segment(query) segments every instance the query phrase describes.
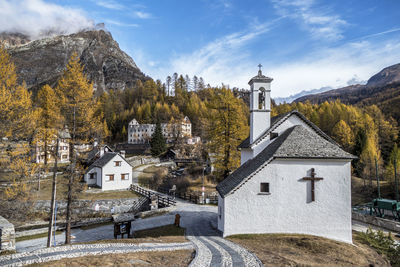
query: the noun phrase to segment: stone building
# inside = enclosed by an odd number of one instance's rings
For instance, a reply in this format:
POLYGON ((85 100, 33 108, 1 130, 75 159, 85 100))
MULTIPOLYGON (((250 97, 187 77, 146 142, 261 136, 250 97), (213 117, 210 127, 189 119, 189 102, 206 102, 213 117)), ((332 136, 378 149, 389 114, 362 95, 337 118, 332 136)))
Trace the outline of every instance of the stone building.
POLYGON ((351 162, 355 157, 341 149, 337 143, 311 122, 298 112, 294 111, 271 118, 270 113, 270 86, 272 79, 263 75, 260 68, 259 73, 248 82, 251 88, 250 103, 250 136, 238 147, 241 151, 241 166, 223 181, 216 186, 219 194, 218 207, 218 229, 226 236, 237 234, 283 233, 294 233, 320 236, 350 243, 352 242, 351 207, 351 162))
MULTIPOLYGON (((145 144, 149 143, 154 132, 157 124, 139 124, 135 118, 128 124, 128 144, 145 144)), ((161 126, 163 135, 167 142, 167 143, 171 143, 178 137, 184 138, 188 138, 192 137, 192 126, 189 118, 185 115, 184 119, 179 122, 173 124, 169 123, 162 123, 161 126)))
MULTIPOLYGON (((71 137, 71 136, 67 127, 65 127, 59 134, 60 139, 59 139, 58 162, 59 163, 69 163, 70 161, 70 152, 69 141, 71 137)), ((44 143, 42 142, 38 142, 35 147, 34 150, 34 161, 37 163, 44 163, 45 156, 44 143)), ((47 155, 48 159, 47 162, 50 163, 54 162, 54 156, 51 154, 55 153, 56 149, 56 136, 48 146, 48 151, 47 155)))

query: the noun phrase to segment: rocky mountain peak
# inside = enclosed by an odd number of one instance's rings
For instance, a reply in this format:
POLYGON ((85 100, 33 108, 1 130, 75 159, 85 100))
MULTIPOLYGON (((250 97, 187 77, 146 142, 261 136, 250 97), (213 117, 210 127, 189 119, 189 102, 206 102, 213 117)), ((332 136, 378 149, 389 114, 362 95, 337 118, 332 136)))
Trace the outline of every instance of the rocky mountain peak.
POLYGON ((18 34, 9 35, 4 35, 3 39, 9 44, 6 48, 15 63, 19 79, 26 82, 27 87, 35 91, 44 84, 49 84, 54 86, 64 70, 69 59, 73 52, 76 52, 80 58, 81 62, 85 67, 84 70, 88 77, 93 82, 94 87, 98 94, 111 89, 116 89, 121 90, 131 87, 138 80, 145 80, 147 79, 137 66, 132 58, 120 49, 118 44, 109 32, 102 30, 94 30, 84 31, 68 35, 62 35, 31 41, 26 38, 18 37, 18 34))
POLYGON ((381 86, 386 85, 391 83, 400 82, 400 63, 385 68, 381 71, 370 78, 367 83, 367 86, 381 86))

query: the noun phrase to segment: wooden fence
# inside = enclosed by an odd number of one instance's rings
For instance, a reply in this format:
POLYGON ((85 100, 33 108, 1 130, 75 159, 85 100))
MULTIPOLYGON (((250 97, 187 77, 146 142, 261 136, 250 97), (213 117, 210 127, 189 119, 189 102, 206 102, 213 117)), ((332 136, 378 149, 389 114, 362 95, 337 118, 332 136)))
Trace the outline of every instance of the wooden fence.
POLYGON ((146 189, 136 185, 132 184, 130 188, 130 190, 131 190, 137 193, 146 197, 151 200, 154 198, 157 198, 157 202, 159 207, 167 207, 171 206, 176 205, 176 201, 171 197, 165 196, 158 194, 157 193, 146 189))
POLYGON ((158 188, 158 191, 162 192, 162 193, 177 197, 181 199, 189 201, 196 204, 206 204, 206 202, 208 202, 207 204, 218 204, 218 196, 205 194, 203 202, 201 194, 185 193, 174 193, 169 190, 170 189, 162 188, 158 188))

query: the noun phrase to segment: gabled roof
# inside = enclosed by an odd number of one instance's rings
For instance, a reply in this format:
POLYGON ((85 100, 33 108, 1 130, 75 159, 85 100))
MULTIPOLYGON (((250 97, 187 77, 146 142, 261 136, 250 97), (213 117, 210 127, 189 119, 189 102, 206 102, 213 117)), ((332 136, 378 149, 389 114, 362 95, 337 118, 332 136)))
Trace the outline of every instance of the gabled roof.
POLYGON ((100 146, 96 146, 88 153, 87 157, 87 161, 89 161, 89 162, 97 156, 102 148, 104 148, 105 152, 112 152, 114 151, 108 146, 106 145, 102 146, 104 147, 100 146), (106 150, 107 148, 107 151, 106 150))
POLYGON ((302 114, 296 110, 294 110, 289 112, 278 115, 271 118, 271 124, 270 128, 265 131, 251 144, 250 143, 250 137, 249 137, 242 142, 238 147, 239 149, 244 148, 250 148, 252 145, 260 143, 262 140, 268 136, 268 134, 274 130, 291 116, 296 115, 319 134, 322 137, 328 141, 334 144, 338 145, 333 139, 326 134, 318 127, 313 123, 310 121, 302 114))
MULTIPOLYGON (((87 171, 88 171, 93 168, 96 167, 102 168, 103 167, 109 162, 116 156, 119 155, 118 153, 114 152, 105 152, 102 157, 101 157, 98 159, 92 164, 88 167, 87 171)), ((124 157, 120 156, 122 159, 130 165, 130 163, 126 161, 124 157)))
POLYGON ((217 190, 222 197, 237 189, 244 182, 252 176, 252 174, 264 167, 273 160, 279 158, 296 158, 319 159, 345 159, 349 160, 357 158, 356 157, 344 151, 337 145, 323 138, 318 134, 308 130, 304 127, 300 125, 296 125, 286 130, 274 140, 262 151, 255 157, 247 161, 223 181, 217 185, 217 190))
POLYGON ((115 152, 107 152, 103 154, 103 156, 96 160, 88 169, 90 169, 94 167, 98 167, 101 168, 103 167, 117 155, 119 154, 115 152))

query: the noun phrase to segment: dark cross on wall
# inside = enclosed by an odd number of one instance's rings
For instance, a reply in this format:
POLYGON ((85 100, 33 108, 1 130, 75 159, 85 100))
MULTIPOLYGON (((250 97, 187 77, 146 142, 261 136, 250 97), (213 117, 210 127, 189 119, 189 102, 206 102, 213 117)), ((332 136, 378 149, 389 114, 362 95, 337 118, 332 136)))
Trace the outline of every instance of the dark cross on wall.
POLYGON ((320 177, 315 177, 315 170, 313 167, 311 170, 311 177, 303 177, 302 179, 306 181, 311 181, 311 201, 315 201, 315 181, 319 181, 324 179, 320 177))

